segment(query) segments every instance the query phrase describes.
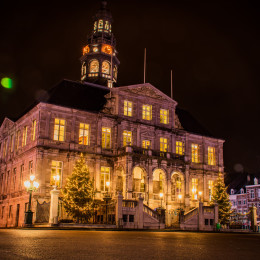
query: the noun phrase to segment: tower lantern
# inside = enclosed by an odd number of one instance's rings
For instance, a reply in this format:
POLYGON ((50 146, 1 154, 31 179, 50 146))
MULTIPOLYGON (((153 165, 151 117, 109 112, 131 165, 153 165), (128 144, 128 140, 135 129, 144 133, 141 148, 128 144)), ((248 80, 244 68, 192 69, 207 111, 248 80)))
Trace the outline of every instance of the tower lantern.
POLYGON ((83 49, 83 55, 80 60, 81 60, 81 80, 87 82, 91 82, 109 87, 113 87, 114 83, 117 83, 118 67, 120 63, 117 57, 116 45, 116 41, 112 32, 112 17, 111 13, 107 8, 107 1, 101 1, 101 6, 100 8, 94 17, 93 22, 93 28, 90 37, 88 37, 87 44, 83 49))

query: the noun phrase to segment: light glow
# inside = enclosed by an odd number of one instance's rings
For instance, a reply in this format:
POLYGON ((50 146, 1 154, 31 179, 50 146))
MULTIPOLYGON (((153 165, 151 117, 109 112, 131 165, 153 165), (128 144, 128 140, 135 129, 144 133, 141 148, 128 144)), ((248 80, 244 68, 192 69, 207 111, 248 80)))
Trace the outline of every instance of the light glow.
POLYGON ((162 200, 163 197, 163 193, 160 193, 159 195, 162 200))
POLYGON ((12 80, 12 79, 6 77, 1 79, 1 84, 4 88, 11 89, 13 85, 12 80))
POLYGON ((25 181, 24 184, 24 185, 28 190, 30 187, 30 181, 25 181))
POLYGON ((31 175, 30 178, 31 181, 34 181, 35 177, 34 175, 31 175))
POLYGON ((35 181, 33 183, 33 187, 37 189, 39 188, 39 183, 35 181))

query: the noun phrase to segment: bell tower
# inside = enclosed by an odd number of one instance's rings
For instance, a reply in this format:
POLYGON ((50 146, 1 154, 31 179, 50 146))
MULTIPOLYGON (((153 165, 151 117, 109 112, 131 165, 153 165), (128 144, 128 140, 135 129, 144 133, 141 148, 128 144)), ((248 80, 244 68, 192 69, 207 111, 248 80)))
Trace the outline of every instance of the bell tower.
POLYGON ((101 1, 101 6, 97 13, 94 17, 93 29, 91 34, 87 41, 87 45, 83 49, 83 55, 80 60, 81 62, 81 81, 90 82, 109 87, 110 88, 114 87, 117 81, 118 71, 118 67, 120 63, 117 57, 116 45, 116 41, 112 32, 112 17, 111 13, 107 8, 107 1, 101 1))

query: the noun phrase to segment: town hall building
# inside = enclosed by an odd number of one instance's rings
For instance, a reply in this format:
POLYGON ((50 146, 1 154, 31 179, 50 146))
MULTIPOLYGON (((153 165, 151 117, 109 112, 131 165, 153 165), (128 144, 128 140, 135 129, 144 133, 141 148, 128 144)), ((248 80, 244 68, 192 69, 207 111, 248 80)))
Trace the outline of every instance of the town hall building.
POLYGON ((223 146, 224 140, 213 137, 191 117, 189 113, 179 108, 177 102, 163 93, 156 87, 148 83, 120 87, 117 83, 120 63, 117 57, 116 42, 112 30, 112 18, 104 0, 94 19, 92 32, 86 43, 81 60, 81 81, 63 80, 48 92, 48 99, 35 103, 15 121, 6 117, 0 128, 0 227, 24 226, 24 213, 28 208, 29 195, 23 184, 33 173, 40 186, 32 195, 33 223, 49 223, 50 200, 56 176, 59 176, 57 185, 59 190, 64 187, 67 177, 71 175, 75 161, 83 154, 95 185, 95 199, 102 201, 104 196, 108 192, 115 198, 119 192, 127 200, 137 200, 141 196, 145 205, 153 210, 159 207, 166 209, 166 225, 170 226, 177 221, 176 210, 180 208, 187 212, 198 206, 200 200, 206 206, 210 204, 214 180, 224 171, 223 158, 223 146))

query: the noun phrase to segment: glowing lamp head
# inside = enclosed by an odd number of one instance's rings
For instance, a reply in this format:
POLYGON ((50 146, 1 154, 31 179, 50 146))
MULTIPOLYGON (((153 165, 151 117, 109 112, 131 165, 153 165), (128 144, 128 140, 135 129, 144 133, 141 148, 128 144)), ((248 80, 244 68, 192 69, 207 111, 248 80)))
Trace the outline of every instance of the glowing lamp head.
POLYGON ((6 77, 1 79, 1 84, 4 88, 11 89, 13 84, 12 81, 12 79, 6 77))
POLYGON ((39 183, 35 181, 33 183, 33 187, 37 189, 39 188, 39 183))
POLYGON ((159 194, 160 198, 163 198, 163 193, 161 193, 159 194))
POLYGON ((108 180, 106 183, 107 188, 108 187, 110 186, 110 182, 108 180))
POLYGON ((201 190, 200 192, 199 190, 199 196, 203 195, 202 194, 201 190))
POLYGON ((24 185, 28 190, 30 187, 30 181, 25 181, 24 184, 24 185))
POLYGON ((34 175, 31 175, 30 178, 31 181, 34 181, 35 177, 34 175))
POLYGON ((182 198, 182 195, 180 193, 178 196, 179 200, 183 199, 182 198))

